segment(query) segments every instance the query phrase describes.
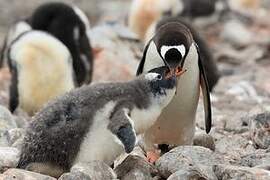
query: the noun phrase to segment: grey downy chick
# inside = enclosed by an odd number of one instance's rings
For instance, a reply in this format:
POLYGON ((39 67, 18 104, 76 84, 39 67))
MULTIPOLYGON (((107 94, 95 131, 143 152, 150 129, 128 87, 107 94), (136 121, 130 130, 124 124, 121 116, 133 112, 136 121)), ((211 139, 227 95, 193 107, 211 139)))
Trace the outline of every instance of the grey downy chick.
POLYGON ((34 117, 28 128, 26 137, 25 137, 19 162, 18 168, 22 168, 56 177, 60 176, 63 172, 67 171, 76 163, 81 162, 85 163, 90 161, 97 160, 102 161, 108 164, 112 164, 116 157, 123 152, 130 153, 133 149, 136 143, 136 135, 140 134, 152 126, 164 107, 169 103, 175 94, 176 88, 176 77, 165 66, 154 69, 147 73, 140 76, 134 80, 127 82, 94 84, 76 89, 50 102, 38 113, 34 117))

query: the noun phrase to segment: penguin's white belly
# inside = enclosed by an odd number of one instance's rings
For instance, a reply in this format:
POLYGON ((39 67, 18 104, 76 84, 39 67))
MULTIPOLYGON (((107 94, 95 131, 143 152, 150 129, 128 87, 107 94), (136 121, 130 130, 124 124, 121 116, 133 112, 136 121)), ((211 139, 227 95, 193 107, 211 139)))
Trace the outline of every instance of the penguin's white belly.
POLYGON ((152 143, 157 144, 169 144, 176 145, 191 144, 194 135, 195 125, 195 117, 199 96, 199 80, 190 87, 181 87, 186 85, 181 78, 179 81, 177 94, 168 106, 165 108, 156 122, 146 133, 146 136, 150 136, 152 143))
POLYGON ((186 59, 184 67, 187 71, 178 80, 177 94, 169 104, 168 106, 164 108, 161 114, 158 119, 152 127, 146 131, 144 135, 144 139, 145 143, 147 149, 153 148, 153 144, 159 144, 182 145, 191 144, 193 139, 195 128, 195 117, 199 98, 200 90, 200 81, 199 83, 200 73, 198 63, 198 57, 195 46, 192 45, 189 53, 186 59))
POLYGON ((16 63, 16 67, 18 72, 18 82, 19 104, 20 107, 31 115, 38 110, 51 99, 74 88, 72 63, 71 56, 67 48, 60 41, 49 35, 42 32, 37 31, 28 33, 23 36, 11 46, 10 53, 12 63, 16 63))
POLYGON ((18 83, 19 99, 20 107, 31 115, 39 110, 45 103, 59 95, 63 94, 68 91, 74 88, 72 73, 71 67, 69 67, 67 63, 63 62, 42 62, 35 59, 33 61, 28 63, 24 63, 23 68, 19 72, 19 79, 18 83))
POLYGON ((73 164, 75 164, 81 162, 85 163, 96 160, 102 161, 109 165, 111 165, 116 158, 123 152, 124 152, 124 148, 122 144, 118 138, 110 132, 110 131, 107 127, 109 123, 109 117, 108 117, 110 113, 113 109, 116 103, 112 102, 108 102, 102 109, 97 112, 94 118, 93 122, 80 147, 80 149, 75 160, 73 164))

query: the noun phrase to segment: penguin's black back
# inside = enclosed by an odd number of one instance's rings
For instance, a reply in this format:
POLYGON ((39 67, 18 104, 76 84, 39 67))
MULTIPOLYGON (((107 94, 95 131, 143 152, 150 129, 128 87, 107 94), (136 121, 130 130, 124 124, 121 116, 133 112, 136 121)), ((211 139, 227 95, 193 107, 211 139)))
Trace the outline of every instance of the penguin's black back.
POLYGON ((140 109, 147 108, 150 102, 148 91, 150 93, 150 87, 146 86, 144 81, 140 81, 135 80, 128 83, 113 83, 101 84, 89 86, 85 86, 72 91, 54 100, 48 104, 38 113, 34 117, 28 128, 26 136, 23 143, 21 156, 19 161, 18 168, 26 168, 29 163, 33 162, 42 163, 50 163, 61 167, 67 170, 69 169, 76 157, 84 137, 91 126, 95 113, 107 103, 110 101, 116 102, 116 106, 126 104, 127 107, 131 108, 135 106, 140 109))
POLYGON ((156 26, 156 30, 160 28, 162 26, 167 23, 173 22, 177 22, 184 25, 185 26, 189 29, 192 35, 194 40, 197 44, 200 50, 200 55, 203 62, 204 60, 205 69, 207 78, 209 85, 209 89, 211 92, 213 88, 218 81, 220 77, 220 74, 217 67, 216 63, 210 50, 209 47, 206 42, 199 34, 190 23, 189 23, 185 20, 177 16, 178 17, 164 17, 158 22, 156 26))
POLYGON ((61 3, 53 2, 55 3, 48 3, 41 6, 36 9, 32 15, 29 21, 33 29, 38 30, 46 31, 53 35, 65 44, 69 50, 72 56, 73 60, 73 67, 75 72, 76 78, 78 85, 82 85, 82 83, 87 83, 91 82, 92 77, 93 59, 93 55, 91 49, 90 43, 88 38, 85 25, 79 17, 75 12, 73 8, 68 5, 61 3), (91 70, 88 70, 80 56, 82 52, 86 57, 89 62, 91 70), (74 39, 74 30, 75 26, 79 31, 79 39, 77 43, 74 39))

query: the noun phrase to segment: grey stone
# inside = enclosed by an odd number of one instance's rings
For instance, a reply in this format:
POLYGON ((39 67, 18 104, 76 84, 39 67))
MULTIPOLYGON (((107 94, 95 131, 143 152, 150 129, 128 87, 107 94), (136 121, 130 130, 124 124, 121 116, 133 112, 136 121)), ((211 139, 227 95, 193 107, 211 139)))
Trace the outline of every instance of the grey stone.
POLYGON ((114 162, 114 167, 117 167, 119 165, 130 155, 140 156, 142 158, 146 160, 145 152, 143 151, 141 147, 137 146, 135 146, 135 147, 131 153, 127 154, 128 153, 123 153, 118 157, 117 158, 114 162))
POLYGON ((256 148, 259 148, 266 149, 270 147, 270 112, 266 112, 264 113, 258 114, 252 118, 251 117, 250 124, 250 136, 256 148))
POLYGON ((201 146, 209 149, 213 151, 215 150, 215 144, 214 140, 212 136, 208 134, 203 134, 199 133, 201 134, 195 134, 195 136, 193 140, 193 145, 197 146, 201 146))
POLYGON ((92 179, 88 176, 90 175, 87 175, 81 172, 74 172, 72 173, 65 173, 62 175, 61 176, 58 180, 90 180, 92 179))
POLYGON ((150 173, 146 171, 143 171, 139 169, 132 169, 131 171, 126 174, 126 175, 121 178, 121 180, 151 180, 154 178, 152 178, 150 173))
POLYGON ((234 135, 228 135, 223 137, 216 142, 216 152, 226 155, 227 158, 231 160, 229 161, 238 161, 241 157, 254 152, 255 150, 255 149, 252 144, 252 143, 248 138, 248 134, 243 134, 239 135, 238 134, 234 135))
POLYGON ((270 179, 270 172, 262 169, 256 168, 242 167, 238 166, 226 165, 215 165, 213 169, 215 173, 219 180, 263 180, 270 179))
POLYGON ((113 171, 109 166, 102 162, 96 161, 91 161, 93 162, 85 163, 80 163, 76 164, 72 167, 70 172, 73 173, 81 172, 82 173, 88 176, 92 180, 96 180, 105 179, 103 180, 111 179, 115 179, 116 177, 115 173, 113 171))
POLYGON ((0 176, 1 179, 6 180, 56 180, 55 178, 48 176, 32 172, 20 169, 16 169, 12 168, 13 169, 9 169, 2 174, 2 177, 0 176))
POLYGON ((225 161, 222 156, 219 156, 212 151, 210 149, 198 146, 180 146, 178 147, 173 149, 169 152, 160 157, 156 164, 156 167, 157 165, 159 171, 164 178, 168 178, 169 176, 177 171, 184 169, 188 169, 189 167, 193 167, 197 169, 201 169, 202 173, 206 175, 208 178, 212 179, 216 179, 213 172, 212 171, 212 167, 215 163, 216 164, 224 163, 225 161))
POLYGON ((12 115, 8 109, 0 105, 0 146, 7 146, 7 142, 5 137, 4 139, 4 133, 9 130, 17 127, 16 123, 12 115))
POLYGON ((262 152, 254 152, 254 153, 246 155, 246 156, 241 157, 240 163, 238 163, 242 166, 255 167, 255 166, 257 167, 265 165, 270 164, 270 153, 262 152))
POLYGON ((15 128, 17 127, 16 122, 15 122, 13 117, 9 110, 3 106, 0 105, 0 131, 1 133, 5 131, 10 129, 15 128))
POLYGON ((7 147, 0 147, 0 172, 2 172, 9 168, 13 168, 16 167, 19 160, 19 150, 15 148, 7 147))
POLYGON ((194 167, 189 167, 188 169, 184 170, 183 169, 178 171, 177 171, 170 176, 169 177, 167 180, 207 180, 207 176, 202 173, 201 170, 197 169, 194 167))
POLYGON ((128 155, 126 159, 114 169, 115 173, 117 174, 117 178, 122 179, 127 179, 125 180, 132 179, 151 179, 155 176, 158 175, 158 171, 156 167, 149 163, 143 158, 139 156, 135 155, 128 155))
POLYGON ((12 129, 8 131, 6 131, 4 135, 6 138, 9 146, 15 147, 19 149, 20 149, 21 145, 23 141, 23 139, 25 135, 25 129, 19 128, 16 128, 12 129))

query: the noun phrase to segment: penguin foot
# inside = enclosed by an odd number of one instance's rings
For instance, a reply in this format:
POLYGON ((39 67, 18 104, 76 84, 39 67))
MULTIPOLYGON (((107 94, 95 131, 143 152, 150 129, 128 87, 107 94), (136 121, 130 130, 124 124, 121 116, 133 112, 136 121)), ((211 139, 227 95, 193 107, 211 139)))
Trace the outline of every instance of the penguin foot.
POLYGON ((159 159, 160 155, 160 153, 159 152, 151 151, 147 151, 146 154, 147 161, 152 164, 153 164, 159 159))

